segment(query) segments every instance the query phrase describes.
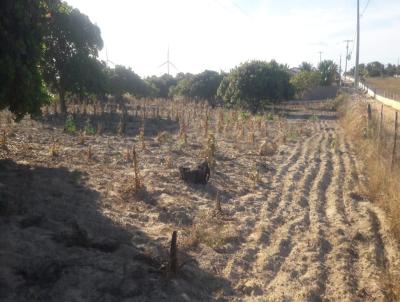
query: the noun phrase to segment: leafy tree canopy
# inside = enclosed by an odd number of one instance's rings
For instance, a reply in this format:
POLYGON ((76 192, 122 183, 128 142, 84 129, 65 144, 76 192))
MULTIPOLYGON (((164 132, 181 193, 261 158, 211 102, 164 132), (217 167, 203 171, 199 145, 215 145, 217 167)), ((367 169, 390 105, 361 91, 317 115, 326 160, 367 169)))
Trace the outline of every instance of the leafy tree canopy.
POLYGON ((154 76, 147 78, 146 80, 153 89, 156 89, 152 91, 156 94, 152 95, 156 97, 166 98, 169 96, 169 92, 171 87, 176 85, 178 80, 172 76, 167 74, 165 74, 160 77, 154 76))
POLYGON ((205 70, 205 71, 201 73, 196 75, 191 79, 190 84, 190 95, 193 97, 197 97, 202 99, 206 99, 212 101, 215 97, 217 93, 217 90, 222 80, 222 75, 217 72, 209 70, 205 70))
POLYGON ((309 92, 312 88, 319 86, 321 82, 321 73, 317 71, 310 71, 304 70, 299 73, 291 78, 291 82, 295 89, 296 94, 299 98, 303 98, 305 93, 309 92))
POLYGON ((123 94, 128 93, 135 96, 144 96, 148 95, 150 90, 150 86, 144 81, 135 73, 129 68, 120 65, 116 65, 114 69, 108 69, 109 85, 109 93, 121 98, 123 94))
POLYGON ((307 71, 309 72, 313 70, 313 68, 312 64, 304 61, 305 62, 303 62, 299 65, 299 69, 302 71, 307 71))
POLYGON ((325 60, 321 62, 320 62, 318 66, 318 71, 320 72, 321 76, 321 80, 320 84, 323 86, 328 86, 332 84, 336 79, 337 72, 338 68, 336 64, 331 60, 325 60))
POLYGON ((375 77, 383 76, 385 73, 385 65, 381 63, 376 61, 374 62, 368 63, 365 68, 368 74, 368 76, 375 77))
POLYGON ((36 116, 40 115, 40 106, 50 100, 38 66, 42 52, 43 33, 48 20, 48 13, 50 1, 1 0, 0 3, 0 46, 0 110, 7 108, 14 113, 17 119, 22 118, 26 113, 36 116))
POLYGON ((232 70, 222 81, 218 90, 218 97, 222 98, 228 105, 246 107, 253 111, 256 111, 269 101, 275 102, 281 100, 287 100, 293 96, 294 90, 290 82, 290 75, 287 66, 279 64, 275 61, 268 62, 260 61, 252 61, 240 65, 232 70))
POLYGON ((101 36, 100 29, 90 21, 88 17, 76 9, 74 9, 64 2, 58 2, 50 9, 50 18, 44 38, 44 51, 41 65, 44 78, 46 82, 53 91, 59 93, 61 111, 66 112, 65 97, 65 92, 75 92, 78 86, 82 87, 83 80, 80 76, 77 78, 69 76, 70 71, 75 69, 80 70, 82 64, 91 68, 95 65, 91 59, 96 58, 99 50, 103 48, 103 42, 101 36), (75 84, 74 79, 77 79, 75 84))

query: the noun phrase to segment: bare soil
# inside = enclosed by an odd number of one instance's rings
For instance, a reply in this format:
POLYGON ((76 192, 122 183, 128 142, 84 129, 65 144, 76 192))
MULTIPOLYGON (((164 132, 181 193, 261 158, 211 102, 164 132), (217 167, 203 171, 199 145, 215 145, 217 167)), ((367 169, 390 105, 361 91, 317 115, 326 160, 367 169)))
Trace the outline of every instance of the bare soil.
MULTIPOLYGON (((247 117, 239 112, 209 108, 191 103, 185 106, 160 102, 148 103, 146 112, 133 101, 128 108, 127 131, 124 136, 116 134, 121 113, 106 112, 102 118, 106 128, 103 134, 82 136, 65 133, 63 119, 50 113, 38 122, 27 118, 17 124, 10 122, 8 112, 1 113, 2 129, 6 129, 6 143, 0 151, 0 301, 385 301, 386 294, 381 281, 383 271, 399 269, 400 252, 389 231, 385 214, 361 194, 364 181, 363 167, 356 157, 352 143, 348 141, 326 102, 292 103, 274 108, 275 116, 247 117), (216 146, 215 163, 208 185, 188 185, 179 178, 178 165, 196 165, 204 158, 205 130, 215 134, 216 146), (172 230, 178 230, 178 252, 179 272, 173 277, 168 268, 168 253, 172 230), (134 144, 138 153, 139 171, 143 189, 133 190, 134 176, 130 151, 134 144), (259 147, 263 141, 278 147, 267 155, 259 155, 259 147), (144 120, 145 150, 138 134, 144 120), (187 143, 183 139, 180 130, 186 129, 187 143), (222 114, 222 129, 217 129, 222 114), (210 120, 205 124, 206 114, 210 120), (220 200, 221 210, 216 206, 220 200)), ((82 130, 86 120, 99 121, 100 117, 91 112, 86 115, 75 113, 77 128, 82 130)))

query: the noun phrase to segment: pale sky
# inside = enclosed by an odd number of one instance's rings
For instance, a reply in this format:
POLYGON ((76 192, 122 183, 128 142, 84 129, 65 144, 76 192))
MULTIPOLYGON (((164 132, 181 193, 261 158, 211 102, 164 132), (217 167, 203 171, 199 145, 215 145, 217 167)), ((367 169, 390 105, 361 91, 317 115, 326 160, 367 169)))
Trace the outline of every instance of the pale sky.
MULTIPOLYGON (((346 52, 344 40, 349 39, 355 40, 356 20, 356 0, 112 0, 66 0, 71 5, 79 9, 100 27, 105 46, 99 57, 105 60, 107 48, 108 57, 112 62, 130 67, 141 76, 160 75, 166 72, 166 67, 158 67, 166 61, 168 45, 170 49, 170 59, 178 69, 171 68, 171 73, 182 72, 197 73, 207 69, 228 71, 239 63, 254 59, 267 60, 274 59, 281 63, 297 66, 304 60, 315 64, 319 62, 319 51, 322 51, 322 59, 331 59, 338 63, 342 54, 343 66, 346 52)), ((400 55, 400 0, 371 0, 361 20, 361 43, 360 62, 378 61, 396 64, 400 55)), ((369 0, 360 0, 361 13, 369 0)), ((349 67, 354 65, 355 47, 349 67)), ((352 43, 349 51, 353 49, 352 43)))

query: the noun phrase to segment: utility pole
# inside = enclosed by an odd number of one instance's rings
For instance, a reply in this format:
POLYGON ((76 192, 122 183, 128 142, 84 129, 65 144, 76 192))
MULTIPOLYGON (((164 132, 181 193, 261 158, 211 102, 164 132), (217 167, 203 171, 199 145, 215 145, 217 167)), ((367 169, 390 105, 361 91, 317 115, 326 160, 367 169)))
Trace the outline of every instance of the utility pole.
POLYGON ((167 57, 167 74, 170 75, 170 67, 169 52, 169 46, 168 44, 167 57))
POLYGON ((319 54, 319 63, 321 63, 322 59, 322 53, 324 52, 320 51, 318 52, 319 54))
POLYGON ((358 89, 359 83, 359 72, 358 68, 359 62, 360 41, 360 21, 359 0, 357 0, 357 36, 356 53, 355 72, 354 77, 355 83, 355 89, 358 89))
POLYGON ((345 65, 345 69, 344 73, 346 77, 347 69, 347 63, 349 59, 349 55, 348 53, 349 47, 349 43, 354 41, 352 40, 347 40, 343 41, 346 43, 346 52, 345 65))
POLYGON ((340 55, 340 59, 339 70, 339 89, 342 85, 342 73, 341 75, 342 69, 342 55, 340 55))

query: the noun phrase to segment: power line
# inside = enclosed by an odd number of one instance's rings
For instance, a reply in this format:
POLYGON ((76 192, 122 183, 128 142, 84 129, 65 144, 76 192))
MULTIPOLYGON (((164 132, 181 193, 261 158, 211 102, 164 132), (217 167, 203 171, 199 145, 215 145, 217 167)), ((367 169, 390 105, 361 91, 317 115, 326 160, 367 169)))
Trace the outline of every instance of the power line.
POLYGON ((241 12, 246 16, 249 17, 251 17, 244 9, 235 2, 233 0, 229 1, 241 12))
POLYGON ((370 3, 370 0, 368 0, 367 3, 364 8, 360 16, 361 17, 363 17, 366 11, 366 10, 368 7, 370 3))
MULTIPOLYGON (((249 13, 247 12, 240 6, 235 2, 232 0, 227 1, 230 3, 232 9, 232 6, 244 16, 250 19, 251 19, 251 17, 249 13)), ((229 10, 228 6, 227 6, 223 4, 218 0, 213 0, 214 2, 215 3, 216 3, 221 7, 226 10, 229 10)))

